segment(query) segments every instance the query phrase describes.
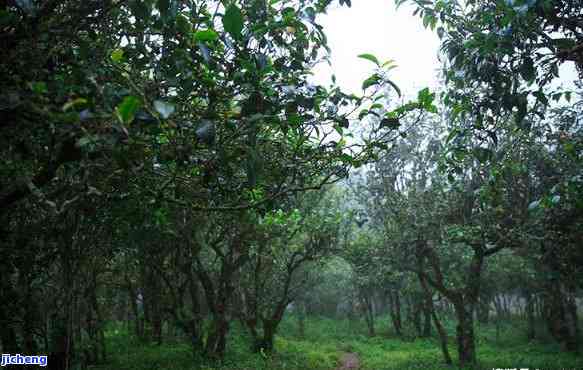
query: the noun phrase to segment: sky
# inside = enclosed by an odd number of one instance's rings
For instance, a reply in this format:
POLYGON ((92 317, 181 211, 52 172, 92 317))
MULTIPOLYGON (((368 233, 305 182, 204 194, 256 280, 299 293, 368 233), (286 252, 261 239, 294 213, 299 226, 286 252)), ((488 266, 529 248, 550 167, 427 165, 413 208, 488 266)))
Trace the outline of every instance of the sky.
POLYGON ((412 15, 412 7, 403 6, 396 10, 393 0, 361 0, 352 2, 352 7, 332 7, 327 14, 318 18, 319 23, 324 27, 332 53, 332 67, 322 64, 315 68, 314 75, 316 82, 327 86, 330 82, 331 69, 334 70, 338 83, 343 90, 360 95, 362 82, 374 71, 374 64, 369 61, 358 58, 358 54, 369 53, 374 55, 381 61, 394 60, 398 68, 393 70, 391 79, 398 84, 405 96, 415 96, 417 91, 425 87, 437 87, 438 56, 439 40, 436 34, 429 30, 424 29, 420 18, 412 15))
MULTIPOLYGON (((330 82, 330 77, 333 69, 338 83, 344 91, 358 95, 362 94, 362 82, 373 72, 374 66, 370 61, 358 58, 358 54, 369 53, 374 55, 382 62, 393 59, 399 68, 392 70, 391 78, 401 89, 405 97, 414 98, 421 88, 430 87, 434 92, 439 86, 437 77, 440 66, 438 59, 439 39, 436 33, 423 27, 421 18, 412 15, 414 8, 410 6, 401 6, 397 10, 393 0, 352 0, 352 8, 336 6, 331 7, 326 15, 319 16, 318 21, 324 28, 332 54, 331 56, 332 68, 324 62, 314 69, 314 82, 327 86, 330 82)), ((573 88, 572 81, 578 77, 573 63, 564 63, 560 68, 560 79, 553 82, 551 88, 563 87, 569 89, 573 88)))

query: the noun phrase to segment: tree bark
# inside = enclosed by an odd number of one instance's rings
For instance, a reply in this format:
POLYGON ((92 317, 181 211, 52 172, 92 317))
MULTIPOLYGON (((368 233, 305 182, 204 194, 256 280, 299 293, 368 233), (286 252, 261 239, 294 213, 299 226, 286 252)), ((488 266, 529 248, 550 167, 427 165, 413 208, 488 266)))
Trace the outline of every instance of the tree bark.
POLYGON ((397 336, 401 337, 402 333, 401 306, 399 294, 397 290, 390 289, 388 293, 389 304, 391 320, 392 322, 393 328, 397 336))
MULTIPOLYGON (((439 341, 444 362, 450 366, 453 362, 449 353, 447 333, 440 320, 435 309, 435 305, 433 303, 433 294, 425 276, 423 273, 418 273, 417 277, 425 295, 425 304, 430 314, 438 334, 439 334, 439 341)), ((425 256, 421 253, 417 254, 418 260, 418 266, 421 272, 425 270, 425 256)))
POLYGON ((458 322, 456 328, 458 352, 460 367, 462 367, 475 364, 477 360, 476 356, 474 331, 473 322, 473 313, 471 308, 471 304, 468 308, 468 304, 461 299, 453 304, 458 322))
POLYGON ((376 334, 375 329, 375 323, 374 310, 373 303, 371 295, 365 292, 361 292, 361 300, 366 322, 369 336, 373 338, 376 334))
POLYGON ((422 319, 421 315, 423 310, 423 305, 421 301, 416 296, 412 296, 410 301, 411 305, 411 319, 415 328, 417 334, 420 338, 423 334, 422 329, 421 319, 422 319))
POLYGON ((422 337, 427 337, 425 338, 431 337, 431 321, 432 319, 431 314, 431 310, 429 302, 425 302, 423 306, 424 326, 423 330, 422 337))
POLYGON ((201 352, 203 348, 202 327, 202 322, 203 320, 201 312, 200 301, 199 286, 192 273, 190 274, 189 281, 189 291, 191 299, 191 307, 192 319, 190 324, 191 336, 191 342, 193 353, 197 354, 201 352))
POLYGON ((527 319, 527 337, 529 341, 536 339, 535 320, 535 315, 534 317, 535 312, 533 294, 529 291, 525 291, 525 297, 526 301, 525 308, 527 319))
MULTIPOLYGON (((460 367, 475 365, 477 361, 475 347, 475 340, 473 322, 473 316, 480 292, 482 266, 487 253, 482 245, 473 245, 474 252, 468 271, 467 282, 465 289, 459 290, 450 289, 445 286, 443 276, 439 262, 438 256, 429 248, 424 248, 426 242, 423 241, 418 244, 416 253, 420 260, 424 261, 422 257, 426 257, 431 265, 435 275, 435 280, 425 272, 424 265, 419 264, 417 272, 430 284, 445 296, 452 302, 458 323, 457 322, 456 333, 458 352, 460 367)), ((494 253, 497 250, 491 250, 490 254, 494 253)))
POLYGON ((561 345, 564 351, 573 352, 578 351, 578 340, 577 335, 578 327, 576 310, 571 309, 573 305, 570 301, 569 293, 566 290, 564 285, 558 279, 554 279, 546 284, 546 288, 545 301, 547 321, 547 325, 551 334, 561 345))
MULTIPOLYGON (((433 301, 433 294, 425 277, 421 274, 417 274, 422 288, 425 294, 426 304, 436 329, 439 335, 440 345, 444 361, 447 365, 451 365, 453 363, 448 347, 448 338, 447 333, 445 329, 441 323, 437 315, 433 301)), ((424 268, 423 262, 420 267, 424 268)))
POLYGON ((299 336, 301 338, 305 338, 305 319, 306 313, 305 306, 303 302, 298 302, 297 305, 298 309, 297 310, 298 330, 299 336))
POLYGON ((478 321, 482 324, 488 324, 489 320, 490 312, 490 303, 487 297, 483 296, 481 296, 477 308, 477 315, 478 321))

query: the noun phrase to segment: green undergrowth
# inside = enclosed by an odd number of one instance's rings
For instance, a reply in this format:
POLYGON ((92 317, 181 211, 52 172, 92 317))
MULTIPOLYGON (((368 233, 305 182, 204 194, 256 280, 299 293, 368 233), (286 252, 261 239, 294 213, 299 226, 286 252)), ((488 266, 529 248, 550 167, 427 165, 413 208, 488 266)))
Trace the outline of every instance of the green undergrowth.
MULTIPOLYGON (((205 363, 201 358, 194 358, 187 343, 177 340, 158 345, 140 343, 120 328, 113 328, 108 331, 108 348, 110 356, 108 363, 92 369, 97 370, 115 369, 124 370, 195 370, 241 370, 320 369, 335 370, 343 353, 350 352, 358 354, 362 370, 423 369, 429 370, 455 369, 444 364, 437 340, 433 338, 415 338, 407 327, 403 339, 397 338, 388 330, 389 324, 387 319, 381 319, 377 322, 378 334, 369 338, 362 323, 350 323, 346 320, 312 319, 306 321, 304 336, 300 336, 296 319, 290 318, 281 324, 280 333, 276 340, 276 354, 250 353, 250 342, 243 329, 234 325, 230 338, 226 358, 220 363, 205 363)), ((560 352, 559 347, 543 335, 537 342, 527 342, 524 337, 525 329, 521 322, 508 321, 497 327, 493 324, 476 326, 479 364, 478 369, 511 368, 548 369, 583 369, 583 358, 560 352)), ((446 327, 450 335, 450 352, 455 361, 456 355, 453 338, 455 322, 446 322, 446 327)))

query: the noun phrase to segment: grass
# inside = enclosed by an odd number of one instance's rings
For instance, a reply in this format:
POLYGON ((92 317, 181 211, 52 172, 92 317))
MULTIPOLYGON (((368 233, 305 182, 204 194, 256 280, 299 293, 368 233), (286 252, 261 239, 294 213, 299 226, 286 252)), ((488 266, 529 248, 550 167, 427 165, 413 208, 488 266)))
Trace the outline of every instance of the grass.
MULTIPOLYGON (((294 318, 288 318, 282 324, 276 342, 277 351, 274 355, 254 354, 249 351, 250 343, 243 329, 234 324, 229 342, 228 353, 222 363, 207 363, 193 356, 188 345, 179 341, 166 343, 160 346, 140 344, 123 329, 113 328, 108 331, 109 363, 91 369, 100 370, 112 369, 121 370, 278 370, 286 369, 291 370, 309 369, 316 370, 334 370, 343 352, 357 352, 363 370, 394 370, 417 369, 432 370, 449 369, 444 365, 437 340, 433 338, 423 339, 406 336, 405 340, 394 337, 389 330, 381 330, 390 327, 387 318, 378 320, 379 336, 368 337, 363 323, 350 324, 345 320, 336 320, 321 318, 307 320, 305 338, 299 336, 294 318)), ((560 348, 545 336, 539 341, 530 343, 526 341, 524 324, 519 321, 509 321, 502 324, 497 337, 495 325, 476 326, 479 364, 479 370, 499 368, 560 369, 583 369, 583 358, 560 352, 560 348)), ((446 322, 446 326, 451 335, 450 351, 455 361, 456 353, 453 343, 454 322, 446 322)))

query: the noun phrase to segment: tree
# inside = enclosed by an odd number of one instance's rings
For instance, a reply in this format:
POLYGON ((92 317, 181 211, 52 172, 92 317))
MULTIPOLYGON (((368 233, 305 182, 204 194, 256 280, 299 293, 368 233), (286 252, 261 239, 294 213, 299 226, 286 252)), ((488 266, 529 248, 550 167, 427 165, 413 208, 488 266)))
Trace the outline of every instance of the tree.
POLYGON ((257 244, 251 253, 250 261, 240 273, 238 287, 241 307, 240 314, 243 322, 247 327, 254 341, 254 350, 271 352, 274 348, 274 336, 287 308, 314 282, 314 270, 318 268, 328 256, 338 249, 338 226, 341 215, 336 212, 334 205, 331 201, 319 201, 318 198, 326 196, 317 192, 305 196, 288 205, 287 211, 279 210, 266 215, 261 222, 262 236, 256 242, 257 244), (292 208, 295 204, 301 208, 292 208))

